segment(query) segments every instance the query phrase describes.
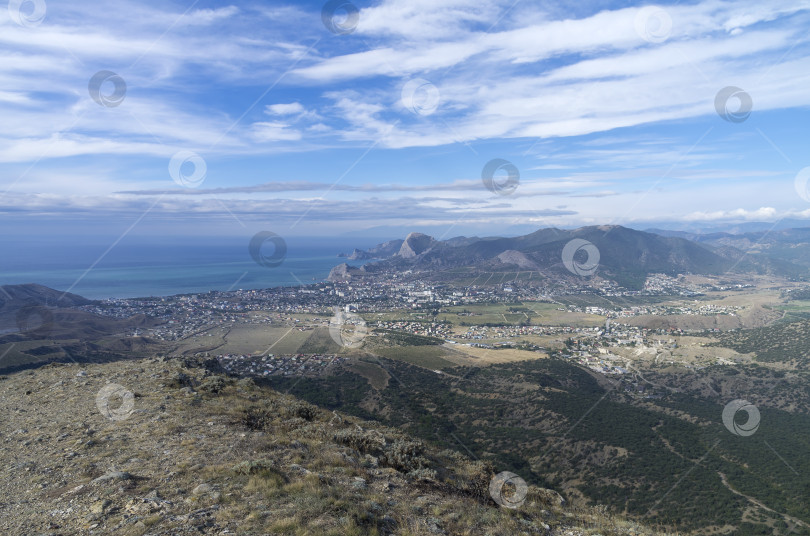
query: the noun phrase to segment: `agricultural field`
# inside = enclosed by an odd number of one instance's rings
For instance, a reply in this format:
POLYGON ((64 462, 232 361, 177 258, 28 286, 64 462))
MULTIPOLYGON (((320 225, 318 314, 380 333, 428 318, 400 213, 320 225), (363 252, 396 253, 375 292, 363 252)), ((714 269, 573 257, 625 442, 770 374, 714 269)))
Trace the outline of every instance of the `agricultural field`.
POLYGON ((312 330, 302 331, 297 327, 273 326, 254 324, 237 324, 229 327, 216 327, 183 341, 179 351, 186 353, 190 351, 215 351, 219 354, 254 354, 271 353, 275 354, 296 353, 300 347, 312 333, 312 330))
POLYGON ((512 348, 494 349, 478 348, 460 344, 446 346, 452 350, 452 357, 448 357, 448 360, 452 358, 455 363, 466 366, 485 366, 502 363, 510 363, 520 361, 543 359, 549 357, 545 353, 522 350, 512 348))
POLYGON ((435 317, 429 313, 401 310, 363 315, 366 322, 389 321, 416 321, 449 323, 457 327, 488 324, 495 325, 547 325, 551 326, 574 325, 593 327, 605 324, 605 317, 582 313, 568 312, 559 304, 544 302, 524 302, 519 304, 473 304, 461 306, 443 307, 435 317))
POLYGON ((528 324, 529 325, 565 326, 575 325, 585 327, 592 327, 603 325, 606 319, 602 316, 567 311, 559 304, 544 302, 524 302, 520 304, 503 304, 469 305, 447 308, 438 315, 438 319, 451 322, 455 325, 480 325, 487 324, 510 325, 528 324))
POLYGON ((388 346, 374 349, 373 353, 382 357, 402 361, 433 370, 439 370, 456 366, 459 364, 447 358, 453 354, 442 346, 388 346))
POLYGON ((776 310, 781 311, 783 315, 781 320, 787 322, 810 318, 810 300, 791 300, 784 304, 776 307, 776 310))

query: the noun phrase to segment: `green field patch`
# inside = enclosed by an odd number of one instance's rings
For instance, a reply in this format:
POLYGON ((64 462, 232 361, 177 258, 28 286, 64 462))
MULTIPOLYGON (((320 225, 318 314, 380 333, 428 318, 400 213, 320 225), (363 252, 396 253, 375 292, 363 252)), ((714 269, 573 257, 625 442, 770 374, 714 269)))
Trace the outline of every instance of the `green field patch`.
POLYGON ((342 349, 334 340, 330 334, 328 328, 319 327, 307 332, 308 336, 298 349, 299 353, 314 354, 334 354, 341 353, 342 349))
POLYGON ((374 332, 384 338, 385 342, 391 344, 399 346, 421 346, 440 345, 444 344, 444 340, 436 337, 418 335, 400 331, 387 329, 375 329, 374 332))
POLYGON ((402 361, 433 370, 439 370, 447 368, 451 368, 457 365, 443 358, 447 354, 445 349, 439 346, 395 346, 391 347, 374 348, 374 353, 387 358, 402 361))
POLYGON ((519 324, 527 322, 529 319, 526 314, 518 313, 505 313, 503 316, 507 324, 519 324))
MULTIPOLYGON (((301 331, 297 328, 286 327, 282 326, 276 327, 261 325, 241 324, 233 327, 225 337, 225 343, 216 350, 219 354, 260 354, 264 353, 281 354, 298 353, 300 348, 308 338, 312 335, 313 331, 301 331)), ((201 341, 208 343, 208 339, 214 339, 214 337, 203 337, 201 341)))
POLYGON ((806 313, 810 312, 810 300, 798 300, 794 301, 791 301, 786 305, 779 306, 778 309, 788 312, 793 312, 806 313))

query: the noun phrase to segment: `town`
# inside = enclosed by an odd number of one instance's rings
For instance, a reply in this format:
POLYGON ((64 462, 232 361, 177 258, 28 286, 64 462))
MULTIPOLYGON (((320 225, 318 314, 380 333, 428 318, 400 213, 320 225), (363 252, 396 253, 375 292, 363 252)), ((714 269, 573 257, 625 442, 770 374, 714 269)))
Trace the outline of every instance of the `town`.
POLYGON ((630 322, 633 318, 714 317, 734 318, 741 313, 742 306, 715 303, 701 297, 710 292, 736 292, 752 287, 748 282, 705 281, 700 284, 689 283, 685 276, 649 275, 642 290, 631 291, 606 282, 559 284, 549 287, 520 279, 488 286, 442 284, 395 277, 346 282, 327 281, 298 287, 282 287, 252 290, 216 291, 201 294, 104 300, 80 307, 89 312, 119 318, 141 315, 155 319, 154 326, 135 329, 128 335, 168 342, 192 342, 182 351, 216 357, 226 371, 234 374, 264 376, 309 376, 327 373, 347 360, 347 356, 330 353, 296 352, 294 347, 270 354, 270 348, 251 351, 217 350, 225 345, 214 342, 235 328, 264 331, 280 328, 305 332, 328 327, 337 310, 363 317, 372 338, 394 333, 424 338, 449 348, 491 351, 516 350, 573 361, 605 376, 626 376, 638 360, 647 358, 657 365, 678 364, 688 368, 735 362, 721 358, 686 359, 678 353, 678 337, 709 335, 718 328, 688 329, 676 327, 652 327, 630 322), (542 321, 526 303, 544 304, 549 312, 542 321), (623 297, 621 304, 610 305, 612 298, 623 297), (499 313, 486 314, 488 307, 495 307, 499 313))

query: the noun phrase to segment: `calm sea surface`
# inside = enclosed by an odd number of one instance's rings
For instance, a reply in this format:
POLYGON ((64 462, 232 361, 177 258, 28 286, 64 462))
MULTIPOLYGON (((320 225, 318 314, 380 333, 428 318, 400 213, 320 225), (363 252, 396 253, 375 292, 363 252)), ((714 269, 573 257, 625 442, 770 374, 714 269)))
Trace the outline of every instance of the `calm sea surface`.
MULTIPOLYGON (((347 260, 336 256, 342 252, 349 253, 356 247, 365 248, 377 243, 377 240, 337 239, 287 239, 287 254, 280 266, 269 268, 258 265, 251 257, 248 250, 249 238, 207 244, 201 239, 164 243, 132 243, 123 241, 107 251, 115 240, 90 244, 75 244, 68 240, 38 239, 22 239, 3 237, 0 241, 0 284, 37 283, 60 290, 67 290, 91 299, 127 297, 159 296, 220 290, 251 289, 314 283, 326 279, 331 268, 347 260)), ((266 255, 273 255, 272 245, 269 251, 266 255)), ((363 264, 352 260, 351 265, 363 264)))

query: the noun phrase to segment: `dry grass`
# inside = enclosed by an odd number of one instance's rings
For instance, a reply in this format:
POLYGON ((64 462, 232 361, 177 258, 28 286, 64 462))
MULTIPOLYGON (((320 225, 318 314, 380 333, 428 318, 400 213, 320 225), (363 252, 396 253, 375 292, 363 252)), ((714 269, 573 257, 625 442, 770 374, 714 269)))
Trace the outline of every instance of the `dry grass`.
MULTIPOLYGON (((175 361, 146 360, 83 366, 88 375, 77 379, 78 365, 53 366, 30 373, 12 374, 0 384, 0 410, 11 417, 0 425, 0 434, 17 438, 0 453, 0 484, 6 505, 27 504, 26 517, 14 517, 13 510, 3 510, 6 533, 50 533, 49 524, 57 521, 64 534, 86 533, 92 525, 96 533, 142 536, 237 533, 244 535, 426 535, 438 532, 475 536, 491 534, 542 534, 546 525, 575 536, 598 532, 604 536, 628 535, 631 524, 588 509, 569 518, 567 507, 547 502, 548 493, 534 489, 518 511, 497 507, 488 496, 488 484, 495 468, 451 451, 438 452, 393 429, 326 411, 248 381, 223 378, 224 388, 217 393, 190 390, 173 382, 179 371, 188 376, 193 386, 212 376, 203 368, 183 366, 175 361), (109 380, 141 393, 132 416, 120 421, 105 420, 94 407, 94 394, 109 380), (90 484, 91 480, 111 470, 131 472, 133 479, 109 484, 90 484), (91 513, 91 506, 102 497, 110 503, 102 513, 91 513), (27 396, 26 412, 18 412, 20 396, 27 396), (36 460, 28 471, 17 469, 27 460, 36 460), (68 504, 72 510, 60 518, 52 513, 66 510, 68 504)), ((635 536, 652 536, 654 532, 634 526, 635 536)))

